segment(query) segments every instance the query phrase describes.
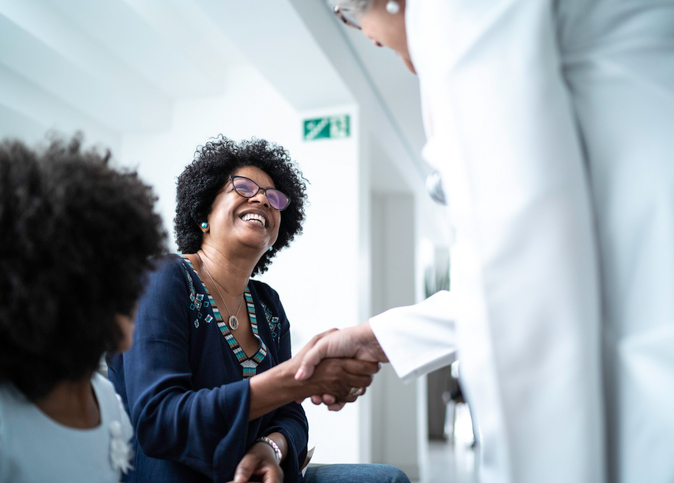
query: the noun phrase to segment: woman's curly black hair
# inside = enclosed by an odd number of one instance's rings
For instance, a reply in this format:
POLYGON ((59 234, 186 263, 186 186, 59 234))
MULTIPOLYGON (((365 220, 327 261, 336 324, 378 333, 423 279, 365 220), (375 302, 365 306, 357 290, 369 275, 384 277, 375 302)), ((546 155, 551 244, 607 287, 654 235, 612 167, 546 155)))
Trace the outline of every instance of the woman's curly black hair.
POLYGON ((46 397, 58 382, 79 380, 96 369, 104 352, 117 350, 122 334, 115 314, 132 315, 144 283, 144 275, 151 267, 150 256, 165 252, 166 232, 154 207, 156 199, 151 188, 140 180, 135 172, 113 170, 107 166, 109 156, 81 149, 82 140, 79 135, 67 141, 54 136, 44 148, 34 151, 21 142, 6 140, 0 143, 0 382, 10 381, 32 401, 46 397))
POLYGON ((203 235, 199 225, 207 219, 216 196, 226 182, 228 177, 239 168, 251 166, 261 169, 273 180, 275 187, 290 198, 291 203, 282 213, 278 236, 271 252, 265 252, 254 268, 252 275, 263 273, 267 270, 271 260, 279 250, 289 245, 296 235, 301 234, 305 215, 304 208, 306 201, 306 186, 304 178, 286 150, 275 144, 255 138, 237 143, 221 135, 212 139, 203 146, 198 147, 193 161, 178 178, 175 223, 177 245, 181 252, 187 254, 195 253, 202 247, 203 235))

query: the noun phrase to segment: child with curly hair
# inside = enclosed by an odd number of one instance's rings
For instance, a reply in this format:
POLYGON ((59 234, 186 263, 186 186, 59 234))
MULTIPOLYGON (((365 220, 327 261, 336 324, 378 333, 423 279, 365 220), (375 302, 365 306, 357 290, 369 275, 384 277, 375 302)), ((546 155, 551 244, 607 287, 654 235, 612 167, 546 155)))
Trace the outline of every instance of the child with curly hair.
POLYGON ((82 150, 79 136, 67 141, 54 139, 44 148, 36 151, 17 141, 0 142, 0 482, 116 482, 129 469, 131 426, 112 384, 95 371, 104 352, 119 352, 131 347, 134 311, 144 283, 144 274, 151 269, 150 257, 164 251, 166 235, 154 206, 156 197, 134 172, 113 170, 108 165, 108 156, 82 150))

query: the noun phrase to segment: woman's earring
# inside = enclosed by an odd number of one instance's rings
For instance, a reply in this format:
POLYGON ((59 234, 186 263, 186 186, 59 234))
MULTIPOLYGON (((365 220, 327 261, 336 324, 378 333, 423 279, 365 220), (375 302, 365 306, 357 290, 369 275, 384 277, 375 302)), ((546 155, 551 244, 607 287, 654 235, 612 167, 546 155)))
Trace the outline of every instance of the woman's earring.
POLYGON ((400 6, 398 2, 394 0, 389 0, 386 5, 386 11, 390 14, 394 15, 398 13, 400 9, 400 6))
POLYGON ((204 229, 208 229, 209 225, 208 226, 208 222, 202 222, 201 224, 201 228, 204 229))
POLYGON ((273 251, 273 246, 270 246, 268 250, 269 252, 273 251))

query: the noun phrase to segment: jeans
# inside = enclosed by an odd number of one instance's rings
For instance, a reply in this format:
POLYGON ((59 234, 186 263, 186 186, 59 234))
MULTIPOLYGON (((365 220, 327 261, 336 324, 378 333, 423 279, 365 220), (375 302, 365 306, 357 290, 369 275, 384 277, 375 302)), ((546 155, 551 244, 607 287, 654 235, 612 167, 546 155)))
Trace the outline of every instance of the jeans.
POLYGON ((310 465, 304 477, 300 476, 298 483, 410 483, 410 481, 404 472, 395 466, 379 464, 330 464, 326 465, 310 465))

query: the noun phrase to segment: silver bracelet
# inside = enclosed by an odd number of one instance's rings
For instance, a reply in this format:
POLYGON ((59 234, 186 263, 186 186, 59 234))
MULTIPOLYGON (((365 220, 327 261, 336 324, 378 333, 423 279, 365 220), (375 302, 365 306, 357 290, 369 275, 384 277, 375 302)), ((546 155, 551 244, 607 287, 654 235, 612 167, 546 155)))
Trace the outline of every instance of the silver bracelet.
POLYGON ((264 436, 257 438, 256 442, 263 442, 269 445, 273 449, 275 457, 276 464, 280 464, 282 457, 282 453, 278 445, 271 438, 264 436))

